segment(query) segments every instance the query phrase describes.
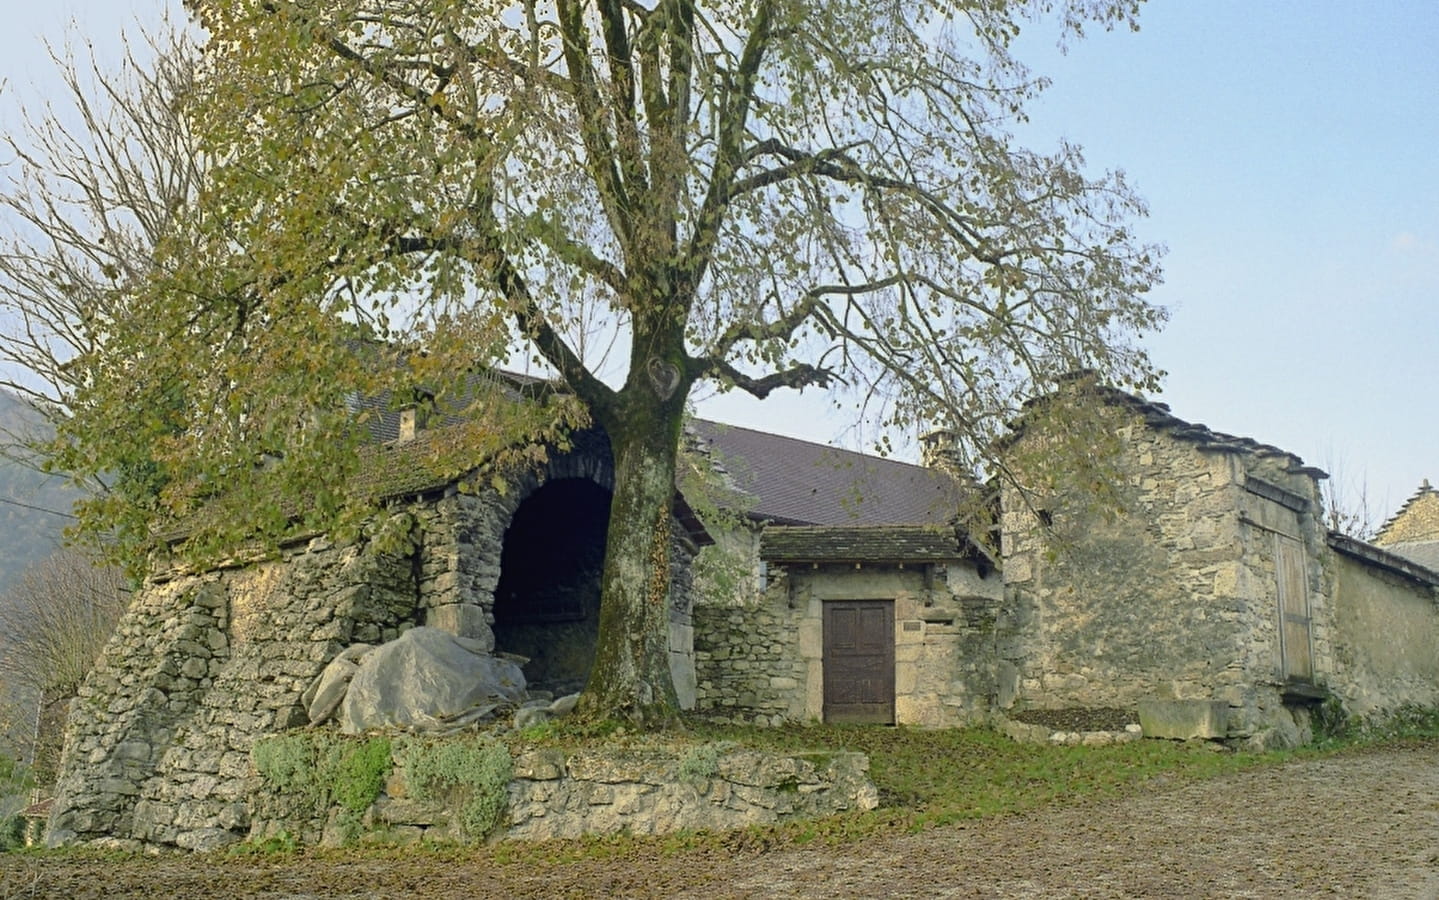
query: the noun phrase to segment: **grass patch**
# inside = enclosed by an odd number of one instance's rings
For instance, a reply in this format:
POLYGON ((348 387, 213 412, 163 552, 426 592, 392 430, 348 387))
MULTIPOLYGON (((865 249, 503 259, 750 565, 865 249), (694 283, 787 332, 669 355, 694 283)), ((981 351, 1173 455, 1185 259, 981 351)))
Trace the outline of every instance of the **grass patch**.
POLYGON ((880 792, 881 808, 869 814, 816 823, 797 823, 793 836, 805 842, 823 837, 845 839, 892 828, 916 829, 955 821, 1020 812, 1060 800, 1113 795, 1155 778, 1202 778, 1242 769, 1279 756, 1218 752, 1203 745, 1158 741, 1144 741, 1100 747, 1021 744, 989 729, 922 730, 906 728, 822 726, 774 729, 703 726, 696 730, 709 741, 728 740, 758 749, 796 755, 815 750, 864 752, 870 757, 871 776, 880 792))
POLYGON ((456 810, 458 823, 469 839, 481 839, 495 829, 504 817, 508 802, 508 785, 512 775, 512 758, 504 745, 488 740, 472 741, 452 738, 441 740, 409 739, 401 747, 402 769, 407 784, 419 799, 446 799, 456 810))
POLYGON ((1388 714, 1366 719, 1346 716, 1336 702, 1327 702, 1316 712, 1314 725, 1316 736, 1316 744, 1304 749, 1323 752, 1348 748, 1439 739, 1439 708, 1406 705, 1388 714))
POLYGON ((303 817, 323 815, 333 806, 340 810, 340 823, 349 839, 357 835, 362 815, 381 793, 384 780, 391 768, 391 741, 385 737, 354 738, 323 731, 289 732, 261 739, 252 748, 252 761, 268 788, 289 803, 292 815, 303 817))

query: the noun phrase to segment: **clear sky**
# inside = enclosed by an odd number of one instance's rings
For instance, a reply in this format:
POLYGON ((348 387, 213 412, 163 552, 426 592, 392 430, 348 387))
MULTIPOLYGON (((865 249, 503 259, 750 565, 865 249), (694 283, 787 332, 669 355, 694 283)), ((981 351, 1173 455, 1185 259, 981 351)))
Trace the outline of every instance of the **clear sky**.
MULTIPOLYGON (((1168 372, 1162 397, 1183 418, 1280 446, 1332 471, 1352 498, 1366 485, 1370 514, 1382 520, 1426 478, 1439 482, 1439 419, 1431 393, 1439 381, 1439 5, 1431 0, 1205 0, 1153 0, 1141 12, 1141 32, 1095 33, 1060 55, 1043 27, 1021 37, 1020 56, 1055 82, 1033 113, 1023 139, 1040 150, 1060 136, 1082 145, 1094 169, 1123 168, 1152 207, 1143 235, 1168 246, 1166 280, 1154 298, 1172 312, 1167 329, 1147 342, 1156 365, 1168 372)), ((154 19, 164 0, 0 0, 6 26, 0 34, 0 127, 13 127, 15 105, 41 97, 53 82, 39 40, 63 41, 69 19, 111 60, 118 55, 118 29, 140 17, 154 19)), ((702 415, 822 441, 843 436, 852 422, 814 393, 758 403, 724 397, 703 402, 702 415)))

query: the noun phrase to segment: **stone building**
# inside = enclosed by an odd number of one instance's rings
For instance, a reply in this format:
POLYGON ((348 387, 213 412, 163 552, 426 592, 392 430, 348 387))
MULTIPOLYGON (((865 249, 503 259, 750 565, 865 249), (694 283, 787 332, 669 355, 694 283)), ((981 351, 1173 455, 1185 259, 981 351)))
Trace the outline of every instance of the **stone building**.
POLYGON ((1415 493, 1401 507, 1399 511, 1382 525, 1372 543, 1430 569, 1439 569, 1439 495, 1426 478, 1415 493))
MULTIPOLYGON (((1258 747, 1292 745, 1309 739, 1313 709, 1330 698, 1353 715, 1381 715, 1407 704, 1439 704, 1439 611, 1435 604, 1439 575, 1395 553, 1325 530, 1318 482, 1326 475, 1284 450, 1180 420, 1166 406, 1113 390, 1093 387, 1083 396, 1104 404, 1116 415, 1112 427, 1119 440, 1114 501, 1118 511, 1097 510, 1062 493, 1023 501, 1011 485, 1003 490, 1001 526, 1005 597, 995 632, 996 709, 1165 706, 1184 734, 1226 738, 1258 747)), ((1044 441, 1045 435, 1021 433, 1019 441, 1044 441)))
MULTIPOLYGON (((1439 706, 1439 575, 1401 550, 1439 536, 1416 525, 1431 507, 1439 521, 1439 493, 1422 489, 1374 546, 1324 530, 1317 471, 1286 451, 1182 421, 1161 404, 1096 386, 1087 397, 1115 415, 1112 502, 1098 506, 1064 490, 986 493, 941 465, 915 466, 736 427, 696 422, 691 436, 700 459, 723 476, 724 490, 698 506, 730 509, 707 529, 680 497, 670 607, 671 668, 682 705, 719 719, 767 724, 823 720, 949 726, 1044 710, 1164 708, 1184 724, 1155 726, 1262 747, 1306 740, 1314 707, 1329 700, 1356 715, 1383 715, 1407 704, 1439 706), (977 521, 975 498, 983 496, 993 526, 972 534, 956 521, 977 521)), ((203 850, 244 837, 251 825, 252 747, 257 738, 307 724, 305 690, 331 661, 354 644, 388 641, 413 626, 429 625, 525 659, 529 687, 559 696, 583 685, 597 629, 598 579, 613 471, 604 435, 589 433, 502 489, 464 492, 419 464, 427 432, 398 426, 373 453, 366 489, 391 502, 360 540, 341 545, 320 534, 291 544, 279 557, 200 572, 158 571, 141 592, 72 707, 50 833, 52 844, 114 838, 203 850)), ((1014 434, 1014 458, 1043 459, 1045 431, 1034 423, 1014 434)))
POLYGON ((758 576, 738 590, 700 592, 694 609, 697 710, 717 719, 765 724, 817 721, 929 725, 955 725, 987 710, 992 678, 990 629, 1002 587, 995 559, 954 521, 974 490, 941 467, 916 466, 741 428, 697 422, 699 445, 723 468, 733 489, 744 498, 745 525, 716 535, 718 546, 704 553, 726 552, 758 576))

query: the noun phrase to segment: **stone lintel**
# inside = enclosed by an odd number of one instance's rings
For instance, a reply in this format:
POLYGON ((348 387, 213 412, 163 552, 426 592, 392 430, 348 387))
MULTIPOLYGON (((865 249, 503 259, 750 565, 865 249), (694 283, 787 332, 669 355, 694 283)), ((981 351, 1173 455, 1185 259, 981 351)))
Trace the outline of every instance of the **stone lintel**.
POLYGON ((1138 713, 1144 737, 1186 740, 1194 738, 1216 739, 1226 737, 1228 706, 1223 701, 1207 700, 1163 700, 1151 699, 1138 702, 1138 713))

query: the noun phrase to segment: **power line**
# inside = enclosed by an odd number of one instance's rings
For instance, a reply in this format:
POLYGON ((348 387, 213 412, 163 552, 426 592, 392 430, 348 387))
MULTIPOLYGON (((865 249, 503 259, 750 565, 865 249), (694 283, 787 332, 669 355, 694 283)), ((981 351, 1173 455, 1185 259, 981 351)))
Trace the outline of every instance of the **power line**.
POLYGON ((78 518, 73 514, 26 503, 8 498, 0 497, 0 503, 11 505, 31 510, 72 519, 78 518))

